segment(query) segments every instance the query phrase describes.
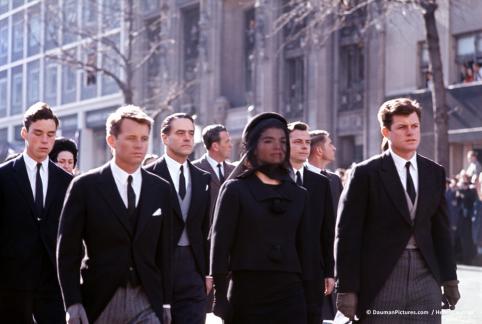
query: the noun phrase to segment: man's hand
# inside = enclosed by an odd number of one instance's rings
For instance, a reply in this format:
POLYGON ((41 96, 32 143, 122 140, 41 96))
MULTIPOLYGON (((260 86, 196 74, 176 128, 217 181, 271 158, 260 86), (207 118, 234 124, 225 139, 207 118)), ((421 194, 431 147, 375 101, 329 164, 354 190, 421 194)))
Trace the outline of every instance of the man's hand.
POLYGON ((324 280, 324 284, 325 288, 324 293, 325 296, 329 295, 333 292, 335 285, 335 279, 333 278, 325 278, 324 280))
POLYGON ((68 307, 66 313, 66 320, 67 324, 89 324, 85 310, 82 304, 78 303, 68 307))
POLYGON ((171 324, 172 321, 171 310, 170 308, 163 307, 162 320, 162 324, 171 324))
POLYGON ((205 281, 206 291, 206 293, 208 296, 211 291, 213 287, 213 280, 212 276, 206 276, 205 281))
POLYGON ((357 295, 354 293, 338 293, 336 299, 336 306, 338 310, 339 311, 344 315, 351 320, 353 320, 355 316, 357 308, 357 295))
POLYGON ((455 309, 455 306, 460 298, 460 294, 459 292, 458 285, 459 281, 457 280, 452 280, 443 283, 443 295, 446 299, 447 300, 449 305, 448 305, 451 310, 455 309))

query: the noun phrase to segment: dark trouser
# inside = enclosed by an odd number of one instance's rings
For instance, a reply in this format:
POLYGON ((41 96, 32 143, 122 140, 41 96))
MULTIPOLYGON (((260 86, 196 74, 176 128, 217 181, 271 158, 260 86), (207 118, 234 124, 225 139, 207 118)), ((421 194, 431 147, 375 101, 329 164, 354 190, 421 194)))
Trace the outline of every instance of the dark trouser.
POLYGON ((204 324, 206 317, 206 310, 207 298, 205 288, 205 280, 197 270, 192 249, 188 246, 176 246, 174 253, 174 273, 172 314, 173 324, 204 324))
POLYGON ((322 321, 322 307, 324 292, 324 281, 321 276, 316 280, 312 280, 308 283, 305 283, 305 295, 307 298, 307 324, 320 324, 322 321))
POLYGON ((50 324, 65 323, 65 314, 60 293, 56 293, 41 291, 24 291, 2 290, 0 293, 0 322, 4 323, 27 324, 35 323, 40 324, 50 324))
POLYGON ((441 289, 439 285, 428 268, 422 256, 418 250, 405 250, 398 261, 389 277, 373 302, 372 305, 365 313, 370 315, 363 318, 361 323, 366 324, 441 324, 441 289))

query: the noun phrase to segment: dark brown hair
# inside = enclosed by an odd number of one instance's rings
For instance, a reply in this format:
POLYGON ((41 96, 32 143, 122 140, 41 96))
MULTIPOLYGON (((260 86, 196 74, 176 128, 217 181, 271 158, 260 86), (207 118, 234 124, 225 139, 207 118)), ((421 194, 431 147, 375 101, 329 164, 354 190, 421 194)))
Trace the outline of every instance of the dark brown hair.
POLYGON ((324 144, 330 135, 327 131, 323 130, 314 130, 309 132, 311 139, 311 145, 310 145, 312 150, 317 146, 320 144, 324 144))
POLYGON ((220 133, 227 130, 224 125, 218 124, 212 124, 214 125, 209 125, 204 128, 202 132, 203 142, 206 149, 209 150, 211 147, 213 143, 221 141, 220 140, 220 133))
POLYGON ((115 112, 111 113, 107 119, 106 124, 106 133, 115 137, 116 137, 120 134, 121 130, 122 121, 125 119, 129 119, 134 121, 140 124, 146 125, 151 129, 153 123, 153 119, 146 114, 140 107, 133 105, 126 105, 118 108, 115 112))
MULTIPOLYGON (((380 107, 378 113, 378 120, 381 128, 386 127, 384 128, 390 129, 393 122, 393 116, 407 116, 415 112, 421 121, 421 107, 419 103, 415 100, 408 98, 396 98, 384 102, 380 107)), ((384 137, 381 145, 382 151, 388 150, 388 140, 384 137)))
POLYGON ((59 125, 59 121, 48 104, 44 102, 37 102, 28 108, 24 115, 24 119, 23 124, 27 131, 30 129, 31 124, 39 120, 47 120, 52 119, 55 123, 57 129, 59 125))
POLYGON ((164 119, 161 125, 161 133, 164 134, 168 135, 170 131, 172 122, 174 120, 184 118, 190 120, 194 125, 194 121, 191 115, 184 113, 176 113, 168 116, 164 119))
POLYGON ((307 131, 308 131, 309 127, 308 124, 305 123, 300 121, 297 121, 289 123, 287 127, 288 127, 289 133, 293 132, 294 130, 307 131))

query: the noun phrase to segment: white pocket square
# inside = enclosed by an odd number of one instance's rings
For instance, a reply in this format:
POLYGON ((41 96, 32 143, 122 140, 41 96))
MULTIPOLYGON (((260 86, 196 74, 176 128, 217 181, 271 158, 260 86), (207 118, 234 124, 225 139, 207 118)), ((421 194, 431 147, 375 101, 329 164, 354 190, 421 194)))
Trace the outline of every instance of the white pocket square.
POLYGON ((162 215, 162 211, 161 208, 159 208, 151 215, 154 216, 160 216, 162 215))
POLYGON ((208 191, 209 187, 209 185, 207 183, 205 190, 206 191, 208 191))

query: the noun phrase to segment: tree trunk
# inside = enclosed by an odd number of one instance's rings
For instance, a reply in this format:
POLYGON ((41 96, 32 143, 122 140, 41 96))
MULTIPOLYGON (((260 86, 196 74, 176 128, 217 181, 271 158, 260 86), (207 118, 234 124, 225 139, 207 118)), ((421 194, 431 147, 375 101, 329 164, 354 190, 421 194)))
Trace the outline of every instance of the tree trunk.
POLYGON ((448 129, 448 109, 447 104, 446 89, 444 84, 443 71, 437 26, 436 27, 435 13, 437 5, 435 0, 422 0, 421 4, 424 11, 423 15, 425 24, 426 34, 426 38, 431 65, 433 79, 432 100, 434 120, 434 153, 435 160, 446 168, 449 173, 449 152, 448 129))

